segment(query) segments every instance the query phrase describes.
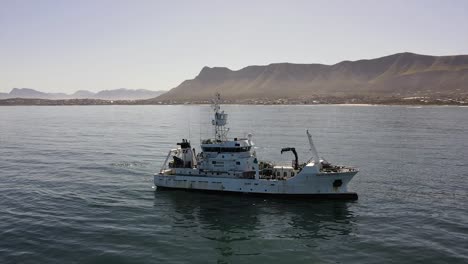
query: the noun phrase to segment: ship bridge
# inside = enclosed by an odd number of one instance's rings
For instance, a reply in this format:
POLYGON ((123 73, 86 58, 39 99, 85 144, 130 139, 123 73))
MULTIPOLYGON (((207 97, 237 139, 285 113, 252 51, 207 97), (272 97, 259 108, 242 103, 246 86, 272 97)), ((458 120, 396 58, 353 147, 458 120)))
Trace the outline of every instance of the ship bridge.
POLYGON ((211 139, 202 141, 201 147, 203 152, 216 152, 220 153, 220 152, 224 153, 243 152, 247 152, 251 150, 252 146, 251 142, 247 139, 238 139, 236 138, 232 141, 225 141, 221 142, 217 141, 211 139))

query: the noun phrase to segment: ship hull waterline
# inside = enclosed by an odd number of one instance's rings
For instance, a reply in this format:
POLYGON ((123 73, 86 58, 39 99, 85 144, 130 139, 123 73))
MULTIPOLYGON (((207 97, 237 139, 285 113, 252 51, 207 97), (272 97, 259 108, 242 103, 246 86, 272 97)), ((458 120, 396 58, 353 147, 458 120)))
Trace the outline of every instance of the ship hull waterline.
POLYGON ((262 179, 258 180, 252 179, 238 179, 218 177, 209 177, 178 175, 170 175, 172 176, 157 174, 154 175, 154 185, 157 190, 179 190, 205 192, 221 194, 238 194, 258 196, 266 196, 286 198, 300 198, 358 200, 358 195, 354 192, 347 192, 347 185, 357 172, 349 172, 347 173, 341 173, 334 175, 303 177, 298 177, 300 181, 292 180, 270 180, 262 179), (333 184, 338 181, 340 182, 340 187, 333 184))
POLYGON ((247 192, 227 191, 217 190, 199 189, 195 189, 179 188, 159 186, 155 186, 157 191, 168 191, 191 192, 195 192, 211 194, 218 195, 241 195, 259 197, 277 198, 284 199, 300 199, 329 200, 339 200, 354 201, 358 200, 358 196, 356 192, 338 193, 322 193, 300 194, 295 194, 273 193, 259 193, 247 192))

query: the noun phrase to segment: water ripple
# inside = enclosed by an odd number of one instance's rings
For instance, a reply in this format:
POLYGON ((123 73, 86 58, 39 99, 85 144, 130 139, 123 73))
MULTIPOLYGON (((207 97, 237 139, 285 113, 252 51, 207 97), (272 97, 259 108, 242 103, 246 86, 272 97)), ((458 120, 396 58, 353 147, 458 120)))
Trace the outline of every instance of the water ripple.
POLYGON ((0 129, 0 263, 280 263, 374 263, 378 262, 427 263, 466 263, 468 259, 468 215, 465 202, 468 198, 467 165, 466 159, 468 155, 467 108, 435 108, 409 109, 405 107, 362 107, 322 106, 318 107, 228 106, 234 133, 254 132, 257 154, 267 160, 285 160, 278 150, 286 144, 297 147, 300 158, 307 157, 308 151, 304 136, 305 123, 317 139, 317 148, 328 160, 355 165, 362 169, 349 187, 360 194, 358 202, 310 201, 292 201, 240 196, 223 196, 197 193, 152 191, 152 176, 173 144, 187 137, 186 128, 190 124, 195 148, 199 138, 198 132, 209 133, 209 126, 200 126, 209 110, 208 106, 91 107, 58 107, 4 108, 0 113, 0 123, 9 125, 0 129), (184 117, 189 110, 192 120, 175 120, 174 117, 184 117))

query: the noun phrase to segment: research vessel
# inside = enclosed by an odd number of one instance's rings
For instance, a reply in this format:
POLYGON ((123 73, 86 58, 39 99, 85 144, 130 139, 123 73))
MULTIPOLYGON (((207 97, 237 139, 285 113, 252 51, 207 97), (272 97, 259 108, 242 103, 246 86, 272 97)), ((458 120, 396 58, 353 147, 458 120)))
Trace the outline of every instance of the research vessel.
POLYGON ((307 129, 306 134, 310 148, 311 158, 307 161, 300 164, 295 148, 291 147, 282 148, 280 152, 292 152, 296 158, 289 164, 279 164, 258 160, 251 134, 244 138, 236 138, 228 139, 228 130, 227 126, 228 114, 220 109, 221 98, 217 93, 212 105, 214 116, 212 123, 214 134, 213 138, 201 140, 201 152, 197 153, 188 139, 183 139, 178 143, 176 148, 170 150, 159 172, 154 174, 154 186, 158 189, 176 189, 235 194, 268 195, 270 196, 335 199, 343 199, 356 200, 359 196, 354 192, 348 192, 348 184, 359 170, 349 166, 334 165, 320 158, 313 143, 311 135, 307 129))

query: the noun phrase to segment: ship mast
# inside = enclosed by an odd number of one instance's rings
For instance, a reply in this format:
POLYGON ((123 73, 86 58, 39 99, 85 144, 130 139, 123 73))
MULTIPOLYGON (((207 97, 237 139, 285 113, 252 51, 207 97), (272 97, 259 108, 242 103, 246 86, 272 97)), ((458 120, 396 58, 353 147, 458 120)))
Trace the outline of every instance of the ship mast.
POLYGON ((310 148, 310 150, 312 153, 315 163, 319 170, 322 168, 320 161, 319 155, 313 143, 311 134, 310 134, 308 130, 307 129, 306 133, 308 137, 310 148))
POLYGON ((220 111, 220 106, 221 98, 219 93, 217 93, 214 100, 213 99, 212 106, 213 110, 215 113, 214 118, 212 121, 212 125, 214 126, 215 140, 218 141, 227 141, 227 134, 229 130, 229 129, 224 126, 227 124, 227 119, 228 115, 223 112, 225 111, 220 111))

